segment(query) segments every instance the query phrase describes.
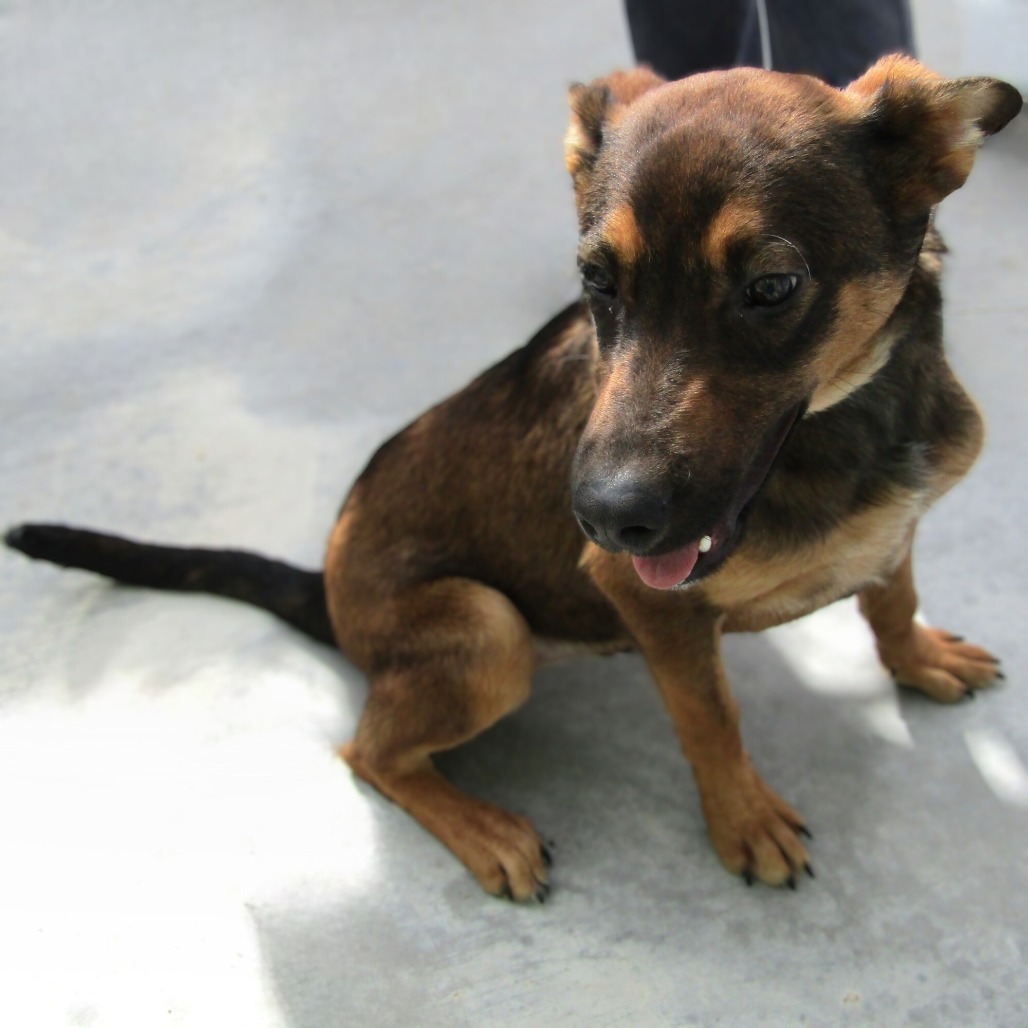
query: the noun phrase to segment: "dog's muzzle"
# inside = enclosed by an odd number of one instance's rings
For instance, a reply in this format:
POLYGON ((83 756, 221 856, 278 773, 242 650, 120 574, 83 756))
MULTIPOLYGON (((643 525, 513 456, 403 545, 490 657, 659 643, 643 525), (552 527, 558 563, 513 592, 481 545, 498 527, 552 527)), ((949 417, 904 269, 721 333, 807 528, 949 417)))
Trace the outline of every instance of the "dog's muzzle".
POLYGON ((736 484, 713 504, 697 504, 694 497, 678 495, 678 521, 670 485, 662 486, 624 468, 609 476, 578 478, 573 471, 573 510, 582 529, 589 539, 610 552, 628 552, 641 581, 655 589, 669 589, 694 583, 717 570, 740 542, 746 518, 792 431, 807 409, 805 400, 788 408, 765 434, 763 444, 736 479, 736 484), (691 516, 687 521, 682 514, 692 506, 691 516))

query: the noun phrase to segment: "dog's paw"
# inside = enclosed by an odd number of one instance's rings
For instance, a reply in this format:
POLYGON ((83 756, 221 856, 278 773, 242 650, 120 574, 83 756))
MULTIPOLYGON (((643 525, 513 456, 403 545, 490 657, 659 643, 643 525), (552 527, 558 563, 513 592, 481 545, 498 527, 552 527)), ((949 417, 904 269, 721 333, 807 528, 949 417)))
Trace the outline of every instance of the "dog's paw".
POLYGON ((814 877, 808 853, 800 837, 812 838, 801 816, 764 783, 751 767, 747 766, 738 777, 703 791, 703 805, 710 835, 719 858, 728 870, 741 876, 749 886, 756 880, 775 886, 787 885, 794 890, 799 873, 814 877))
POLYGON ((549 893, 548 870, 552 862, 549 850, 528 820, 491 803, 470 797, 457 789, 429 765, 403 775, 377 773, 360 755, 354 742, 341 747, 338 752, 356 774, 410 813, 457 857, 472 873, 487 893, 512 900, 545 902, 549 893))
POLYGON ((880 653, 883 661, 899 684, 919 690, 938 702, 951 703, 974 697, 976 691, 987 687, 1004 678, 999 661, 985 650, 943 630, 928 627, 915 623, 911 631, 899 641, 880 646, 880 653))
POLYGON ((472 872, 487 893, 515 901, 536 901, 544 904, 549 894, 548 868, 553 864, 550 851, 527 819, 490 804, 475 801, 475 813, 464 824, 450 844, 459 858, 472 872))

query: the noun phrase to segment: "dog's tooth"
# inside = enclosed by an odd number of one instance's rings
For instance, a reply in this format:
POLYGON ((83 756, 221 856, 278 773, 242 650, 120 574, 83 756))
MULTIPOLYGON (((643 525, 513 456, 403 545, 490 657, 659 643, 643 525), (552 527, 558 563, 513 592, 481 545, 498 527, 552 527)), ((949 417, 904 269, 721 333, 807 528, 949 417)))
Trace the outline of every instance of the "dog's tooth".
POLYGON ((707 553, 711 548, 712 544, 712 540, 709 535, 705 535, 699 540, 698 548, 700 553, 707 553))

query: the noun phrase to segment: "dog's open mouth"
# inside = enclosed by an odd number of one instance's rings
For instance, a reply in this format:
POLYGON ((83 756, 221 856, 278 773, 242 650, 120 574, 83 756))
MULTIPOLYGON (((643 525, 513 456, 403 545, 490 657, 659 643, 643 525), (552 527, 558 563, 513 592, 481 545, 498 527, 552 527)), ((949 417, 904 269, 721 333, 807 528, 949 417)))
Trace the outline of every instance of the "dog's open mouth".
POLYGON ((652 588, 664 590, 689 586, 708 576, 724 562, 741 540, 746 515, 768 477, 786 441, 805 410, 806 403, 799 403, 790 409, 777 424, 764 448, 754 462, 728 507, 727 513, 706 534, 667 553, 651 556, 633 556, 633 565, 641 580, 652 588))

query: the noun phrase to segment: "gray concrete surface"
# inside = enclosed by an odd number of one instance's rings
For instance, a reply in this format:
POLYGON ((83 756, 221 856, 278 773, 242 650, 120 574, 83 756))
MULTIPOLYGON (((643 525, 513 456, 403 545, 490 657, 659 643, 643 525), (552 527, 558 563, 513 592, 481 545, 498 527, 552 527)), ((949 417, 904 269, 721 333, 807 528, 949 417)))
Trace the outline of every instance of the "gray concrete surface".
MULTIPOLYGON (((1028 715, 1024 514, 1028 409, 1023 401, 1028 120, 987 145, 967 188, 947 203, 940 220, 951 246, 947 302, 952 359, 989 416, 989 448, 970 478, 927 518, 917 552, 926 616, 1002 654, 1009 683, 973 704, 947 710, 896 692, 874 662, 867 632, 848 603, 762 637, 731 639, 727 655, 751 749, 765 776, 809 817, 818 878, 793 893, 745 887, 721 871, 705 838, 693 784, 639 660, 580 662, 542 674, 530 705, 445 763, 465 787, 529 814, 557 844, 552 902, 527 909, 488 899, 432 838, 351 777, 332 752, 351 733, 365 690, 355 671, 260 613, 213 600, 149 595, 0 555, 0 1023, 8 1026, 662 1025, 1028 1025, 1028 715)), ((333 2, 8 1, 0 7, 0 522, 50 517, 172 541, 242 545, 315 565, 340 497, 377 441, 526 337, 575 291, 574 219, 561 156, 566 83, 627 63, 628 47, 617 3, 333 2)), ((923 56, 947 72, 989 72, 988 56, 1017 65, 1011 30, 1024 5, 923 2, 917 9, 923 56)))

